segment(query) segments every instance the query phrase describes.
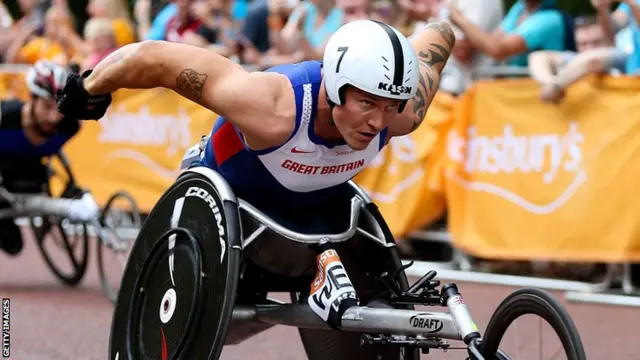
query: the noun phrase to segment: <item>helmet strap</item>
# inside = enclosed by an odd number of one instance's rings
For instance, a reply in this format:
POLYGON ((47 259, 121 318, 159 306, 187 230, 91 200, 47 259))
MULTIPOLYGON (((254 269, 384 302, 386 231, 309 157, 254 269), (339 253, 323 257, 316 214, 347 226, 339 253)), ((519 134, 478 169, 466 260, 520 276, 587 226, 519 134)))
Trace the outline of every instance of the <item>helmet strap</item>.
MULTIPOLYGON (((329 97, 328 93, 325 87, 326 98, 332 112, 336 105, 329 97)), ((332 113, 328 120, 328 123, 333 126, 335 127, 335 123, 332 117, 332 113)))
POLYGON ((399 106, 398 111, 398 113, 402 113, 408 102, 408 100, 404 100, 399 106))

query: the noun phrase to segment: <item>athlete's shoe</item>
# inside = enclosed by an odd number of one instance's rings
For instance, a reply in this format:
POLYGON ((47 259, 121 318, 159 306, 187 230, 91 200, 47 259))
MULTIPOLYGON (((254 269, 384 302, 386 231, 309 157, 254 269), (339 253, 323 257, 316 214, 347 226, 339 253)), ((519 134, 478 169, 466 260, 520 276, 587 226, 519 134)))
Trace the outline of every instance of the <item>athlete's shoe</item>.
POLYGON ((22 251, 23 247, 23 242, 21 234, 19 227, 15 224, 13 219, 4 219, 0 221, 0 248, 6 253, 11 256, 16 256, 22 251))

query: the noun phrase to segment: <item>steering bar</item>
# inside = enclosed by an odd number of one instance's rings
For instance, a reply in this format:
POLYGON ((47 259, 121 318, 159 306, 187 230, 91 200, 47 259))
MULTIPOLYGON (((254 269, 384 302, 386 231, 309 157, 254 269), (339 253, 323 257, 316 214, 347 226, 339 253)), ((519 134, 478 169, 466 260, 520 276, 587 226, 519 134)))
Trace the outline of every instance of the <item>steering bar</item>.
MULTIPOLYGON (((297 232, 280 225, 271 218, 250 204, 239 198, 239 208, 246 211, 262 225, 257 230, 245 240, 245 246, 252 241, 267 228, 284 237, 292 241, 305 244, 313 244, 330 242, 332 243, 343 242, 352 238, 358 230, 363 231, 357 227, 359 220, 361 210, 363 206, 363 200, 357 195, 351 199, 349 227, 346 231, 336 234, 306 234, 297 232)), ((376 238, 377 242, 381 240, 376 238)))

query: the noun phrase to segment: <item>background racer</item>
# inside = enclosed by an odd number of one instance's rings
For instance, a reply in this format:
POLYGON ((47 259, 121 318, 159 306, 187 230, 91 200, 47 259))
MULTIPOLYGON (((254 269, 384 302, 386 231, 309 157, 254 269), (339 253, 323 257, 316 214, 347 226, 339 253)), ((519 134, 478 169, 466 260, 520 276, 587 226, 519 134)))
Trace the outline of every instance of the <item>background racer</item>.
MULTIPOLYGON (((41 194, 49 179, 48 167, 41 161, 46 157, 57 154, 66 143, 78 133, 80 127, 77 119, 69 116, 65 116, 57 112, 54 95, 64 85, 68 75, 68 69, 47 61, 38 61, 29 69, 26 76, 26 84, 31 96, 27 102, 16 99, 0 101, 0 185, 11 193, 41 194)), ((40 196, 30 197, 26 206, 79 221, 91 219, 98 211, 97 205, 89 193, 85 193, 82 199, 75 200, 63 199, 53 199, 40 196)), ((0 248, 10 255, 17 255, 21 250, 23 245, 21 233, 13 219, 0 219, 0 248)), ((0 208, 7 208, 11 204, 0 199, 0 208)))

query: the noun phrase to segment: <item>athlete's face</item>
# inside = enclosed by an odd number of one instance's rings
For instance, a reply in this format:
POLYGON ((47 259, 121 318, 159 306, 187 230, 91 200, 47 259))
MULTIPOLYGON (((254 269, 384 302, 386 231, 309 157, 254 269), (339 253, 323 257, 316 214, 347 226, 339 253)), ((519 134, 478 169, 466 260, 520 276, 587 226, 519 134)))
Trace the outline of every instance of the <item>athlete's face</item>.
POLYGON ((345 91, 345 104, 342 106, 336 106, 333 111, 333 119, 336 126, 347 143, 352 148, 356 150, 362 150, 366 148, 376 135, 398 116, 398 111, 401 101, 384 98, 368 94, 356 88, 349 86, 345 91))
POLYGON ((58 112, 56 108, 56 102, 52 99, 35 98, 33 101, 33 120, 35 128, 43 134, 48 134, 54 131, 63 118, 63 115, 58 112))

